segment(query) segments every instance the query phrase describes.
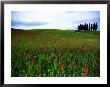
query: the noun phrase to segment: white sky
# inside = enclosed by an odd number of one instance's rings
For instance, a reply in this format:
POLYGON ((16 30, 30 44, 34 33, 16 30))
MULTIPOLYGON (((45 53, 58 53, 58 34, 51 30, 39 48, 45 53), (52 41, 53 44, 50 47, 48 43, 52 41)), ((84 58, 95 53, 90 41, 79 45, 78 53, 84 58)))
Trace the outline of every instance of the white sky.
POLYGON ((84 24, 85 22, 87 23, 91 22, 90 23, 98 22, 96 23, 100 24, 100 12, 98 11, 81 11, 83 12, 79 11, 12 11, 11 14, 11 24, 12 22, 11 26, 15 28, 24 29, 65 29, 63 30, 68 29, 76 29, 79 24, 82 23, 84 24))

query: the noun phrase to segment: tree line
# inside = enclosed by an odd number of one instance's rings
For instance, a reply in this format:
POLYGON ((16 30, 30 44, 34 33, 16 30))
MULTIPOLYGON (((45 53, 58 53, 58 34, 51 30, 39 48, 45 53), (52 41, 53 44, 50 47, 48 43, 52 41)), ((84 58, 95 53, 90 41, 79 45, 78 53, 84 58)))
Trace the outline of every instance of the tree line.
POLYGON ((96 31, 98 27, 98 24, 97 23, 89 24, 91 23, 88 24, 84 23, 86 24, 82 24, 78 25, 78 30, 81 31, 79 30, 90 31, 96 31))

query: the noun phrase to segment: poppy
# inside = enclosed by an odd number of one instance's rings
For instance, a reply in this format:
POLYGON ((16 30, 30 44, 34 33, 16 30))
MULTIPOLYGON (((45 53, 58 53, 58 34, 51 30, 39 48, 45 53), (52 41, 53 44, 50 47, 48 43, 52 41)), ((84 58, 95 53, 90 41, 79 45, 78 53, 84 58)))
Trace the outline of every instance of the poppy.
POLYGON ((93 67, 94 72, 96 72, 97 68, 95 67, 93 67))
POLYGON ((36 47, 35 50, 40 50, 40 47, 36 47))
POLYGON ((59 56, 59 53, 56 53, 56 56, 59 56))
POLYGON ((42 73, 44 71, 41 69, 36 70, 37 73, 42 73))
POLYGON ((34 58, 32 58, 32 62, 36 62, 37 60, 34 58))
POLYGON ((80 48, 81 53, 82 52, 86 52, 87 50, 87 48, 83 47, 84 48, 80 48))
POLYGON ((60 52, 60 55, 63 55, 63 52, 60 52))
POLYGON ((65 66, 65 64, 61 64, 61 68, 64 68, 65 66))
POLYGON ((88 66, 86 64, 83 68, 82 66, 82 71, 84 75, 87 75, 89 71, 88 68, 88 66))

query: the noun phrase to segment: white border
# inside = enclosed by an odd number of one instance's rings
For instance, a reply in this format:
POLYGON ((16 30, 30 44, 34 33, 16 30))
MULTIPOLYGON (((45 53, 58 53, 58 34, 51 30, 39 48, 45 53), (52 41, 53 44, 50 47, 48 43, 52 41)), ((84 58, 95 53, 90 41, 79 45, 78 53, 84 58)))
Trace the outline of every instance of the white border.
POLYGON ((5 4, 4 7, 4 84, 107 84, 107 4, 36 4, 5 4), (65 11, 100 11, 100 68, 100 77, 11 77, 11 11, 35 11, 37 10, 44 11, 48 10, 65 11))

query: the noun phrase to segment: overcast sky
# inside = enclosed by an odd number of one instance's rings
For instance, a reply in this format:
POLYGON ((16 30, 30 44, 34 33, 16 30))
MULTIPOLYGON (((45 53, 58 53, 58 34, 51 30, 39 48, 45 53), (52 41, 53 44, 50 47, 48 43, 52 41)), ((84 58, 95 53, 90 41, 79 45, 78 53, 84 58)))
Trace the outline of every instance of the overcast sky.
POLYGON ((94 22, 96 23, 97 21, 98 25, 98 31, 100 28, 100 12, 98 11, 12 11, 11 14, 11 27, 18 29, 62 29, 66 30, 77 29, 77 27, 80 23, 84 24, 85 23, 94 23, 94 22))

